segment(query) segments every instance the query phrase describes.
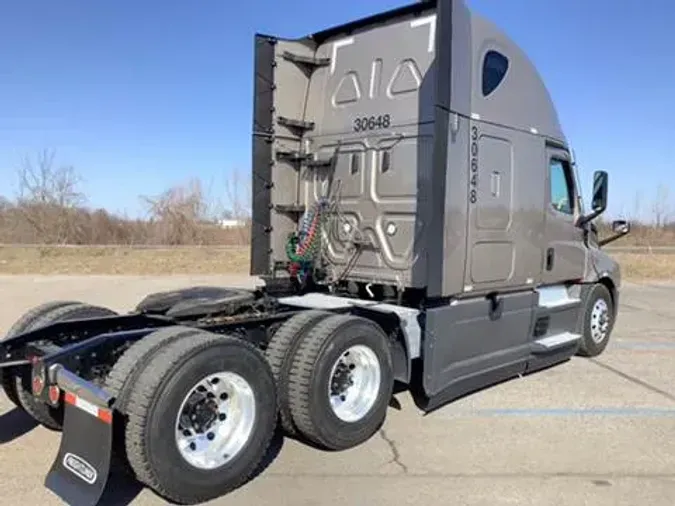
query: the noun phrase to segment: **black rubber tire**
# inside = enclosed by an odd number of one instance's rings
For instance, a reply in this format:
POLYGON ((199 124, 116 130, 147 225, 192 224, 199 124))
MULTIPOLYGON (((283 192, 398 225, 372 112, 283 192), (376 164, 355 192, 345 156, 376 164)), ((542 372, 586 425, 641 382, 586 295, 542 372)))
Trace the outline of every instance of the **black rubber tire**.
POLYGON ((126 431, 126 448, 127 458, 138 480, 169 501, 182 504, 196 504, 220 497, 244 484, 255 472, 267 452, 277 425, 276 390, 272 372, 262 352, 247 342, 228 336, 216 335, 202 331, 195 335, 187 335, 162 348, 147 361, 132 388, 127 406, 128 420, 126 431), (192 467, 182 458, 175 444, 174 426, 177 413, 183 398, 197 382, 206 375, 223 370, 230 370, 244 376, 253 388, 256 396, 256 425, 249 440, 238 456, 225 467, 210 471, 198 470, 192 467))
POLYGON ((120 357, 108 374, 104 382, 104 387, 110 394, 116 398, 114 407, 115 411, 113 447, 113 460, 118 469, 130 475, 135 475, 127 458, 124 444, 127 421, 127 408, 130 393, 137 381, 138 377, 150 359, 165 346, 185 336, 202 334, 200 330, 182 326, 171 326, 158 329, 132 344, 120 357))
POLYGON ((294 436, 298 434, 293 421, 290 409, 288 392, 289 388, 288 380, 293 358, 299 345, 306 334, 310 331, 322 320, 332 315, 329 311, 310 310, 297 314, 285 321, 272 337, 266 350, 266 356, 271 367, 277 386, 279 418, 283 430, 289 435, 294 436))
POLYGON ((309 333, 302 340, 294 357, 289 377, 289 392, 290 406, 293 420, 299 432, 305 437, 317 445, 329 450, 345 450, 356 446, 371 438, 380 428, 385 420, 389 402, 393 393, 394 379, 391 353, 386 335, 378 325, 367 319, 350 315, 334 315, 322 321, 309 333), (380 363, 382 380, 376 401, 368 414, 357 422, 351 423, 344 422, 333 413, 327 394, 330 372, 333 364, 345 350, 357 344, 364 344, 376 353, 380 363))
MULTIPOLYGON (((5 340, 18 335, 30 331, 34 322, 52 311, 65 306, 78 304, 78 301, 52 301, 36 306, 25 313, 13 324, 5 335, 5 340)), ((8 369, 0 369, 0 383, 6 395, 12 403, 21 409, 21 404, 17 394, 15 380, 15 371, 8 369)))
POLYGON ((600 355, 605 349, 609 342, 611 333, 613 329, 615 312, 611 295, 607 287, 602 284, 598 283, 582 288, 582 298, 583 310, 580 315, 579 330, 581 334, 581 340, 577 355, 584 357, 594 357, 600 355), (606 337, 599 343, 594 341, 591 334, 593 324, 591 317, 593 307, 598 299, 603 299, 607 305, 609 310, 609 319, 606 337))
MULTIPOLYGON (((54 408, 35 398, 32 393, 31 378, 31 371, 30 367, 23 367, 20 372, 14 375, 14 383, 20 407, 39 423, 50 430, 61 431, 63 424, 63 406, 54 408)), ((109 308, 82 303, 75 303, 51 310, 33 321, 30 328, 32 330, 58 322, 69 320, 110 316, 118 314, 109 308)))

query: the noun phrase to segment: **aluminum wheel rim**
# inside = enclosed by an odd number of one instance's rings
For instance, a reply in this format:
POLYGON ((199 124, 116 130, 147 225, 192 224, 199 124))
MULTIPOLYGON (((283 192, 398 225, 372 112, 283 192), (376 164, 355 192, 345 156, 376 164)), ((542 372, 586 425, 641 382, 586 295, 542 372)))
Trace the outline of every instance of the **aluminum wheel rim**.
POLYGON ((228 463, 239 453, 249 440, 255 423, 256 412, 254 391, 250 384, 241 376, 232 372, 220 372, 206 377, 193 386, 183 400, 179 409, 175 425, 175 440, 181 456, 191 465, 197 468, 207 470, 215 469, 228 463))
POLYGON ((606 337, 609 326, 609 309, 608 305, 604 299, 598 299, 593 306, 591 313, 591 320, 590 324, 591 328, 591 336, 594 342, 599 343, 603 341, 606 337))
POLYGON ((334 414, 344 422, 355 422, 363 418, 373 407, 377 399, 380 390, 381 376, 381 368, 377 355, 369 347, 362 345, 356 345, 346 350, 336 361, 331 370, 328 388, 329 401, 334 414))

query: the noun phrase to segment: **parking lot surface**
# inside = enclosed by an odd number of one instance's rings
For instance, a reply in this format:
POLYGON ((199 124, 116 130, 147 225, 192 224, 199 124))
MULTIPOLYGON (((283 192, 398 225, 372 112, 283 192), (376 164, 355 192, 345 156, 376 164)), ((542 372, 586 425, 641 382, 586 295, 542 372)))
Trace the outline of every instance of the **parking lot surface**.
MULTIPOLYGON (((472 394, 423 417, 405 392, 395 395, 400 407, 390 409, 384 429, 367 443, 348 452, 324 453, 288 439, 279 443, 275 457, 260 476, 236 492, 207 504, 229 506, 273 504, 279 506, 330 505, 380 506, 405 505, 552 505, 673 506, 675 500, 675 285, 627 285, 623 287, 620 317, 607 351, 596 359, 575 358, 561 365, 472 394)), ((24 310, 51 299, 78 299, 126 311, 148 292, 196 284, 251 286, 252 280, 244 276, 216 276, 151 278, 103 276, 81 277, 1 276, 0 332, 4 333, 24 310)), ((3 504, 63 504, 42 485, 59 446, 59 435, 32 424, 0 393, 0 483, 3 489, 3 504)), ((159 505, 166 503, 150 492, 130 485, 116 487, 112 504, 159 505)))

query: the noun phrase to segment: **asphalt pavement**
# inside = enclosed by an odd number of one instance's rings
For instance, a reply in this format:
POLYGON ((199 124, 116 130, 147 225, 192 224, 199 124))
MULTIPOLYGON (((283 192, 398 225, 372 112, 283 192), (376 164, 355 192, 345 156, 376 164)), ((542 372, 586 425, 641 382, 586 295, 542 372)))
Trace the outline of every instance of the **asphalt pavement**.
MULTIPOLYGON (((289 439, 278 441, 267 468, 256 479, 234 493, 208 503, 215 506, 275 505, 280 506, 331 505, 380 506, 405 505, 552 505, 673 506, 675 496, 675 285, 626 285, 623 290, 620 317, 607 351, 596 359, 575 358, 565 364, 480 391, 423 417, 405 392, 395 395, 399 406, 390 408, 384 429, 361 447, 341 453, 325 453, 289 439)), ((4 332, 23 311, 44 301, 62 298, 98 303, 124 312, 148 292, 196 284, 250 286, 252 280, 244 276, 143 278, 106 276, 58 277, 2 276, 1 281, 0 332, 4 332)), ((42 485, 59 445, 59 434, 35 426, 0 393, 0 484, 3 490, 2 504, 63 504, 42 485)), ((150 492, 128 483, 117 484, 110 496, 112 504, 144 506, 167 504, 150 492)))

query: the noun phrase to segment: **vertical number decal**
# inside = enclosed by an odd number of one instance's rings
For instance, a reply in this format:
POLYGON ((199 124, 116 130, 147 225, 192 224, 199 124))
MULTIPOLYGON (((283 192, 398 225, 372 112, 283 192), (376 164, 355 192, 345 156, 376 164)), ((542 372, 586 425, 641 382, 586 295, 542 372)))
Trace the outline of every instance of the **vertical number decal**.
POLYGON ((478 176, 478 139, 479 135, 477 126, 473 125, 471 129, 471 141, 470 150, 471 154, 470 161, 470 190, 469 199, 471 204, 475 204, 477 202, 478 176))

